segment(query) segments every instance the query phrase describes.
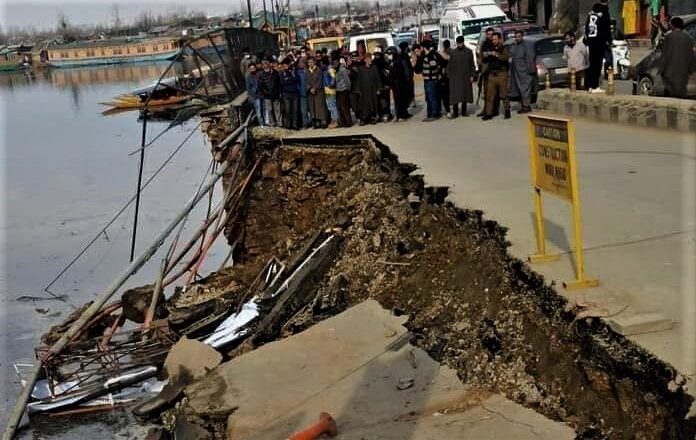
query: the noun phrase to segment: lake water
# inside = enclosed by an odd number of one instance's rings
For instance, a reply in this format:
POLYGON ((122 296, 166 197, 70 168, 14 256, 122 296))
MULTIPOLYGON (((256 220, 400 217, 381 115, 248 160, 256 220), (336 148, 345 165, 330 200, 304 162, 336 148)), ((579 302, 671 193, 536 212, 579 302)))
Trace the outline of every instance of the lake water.
MULTIPOLYGON (((152 83, 166 66, 161 64, 41 71, 31 78, 21 73, 0 75, 0 118, 2 125, 3 198, 0 234, 4 251, 1 255, 4 270, 0 279, 0 421, 2 427, 20 389, 13 365, 18 362, 31 362, 41 334, 76 308, 97 296, 128 264, 134 209, 132 205, 89 250, 50 290, 56 294, 67 294, 67 301, 16 301, 22 295, 51 298, 43 289, 54 277, 136 192, 139 155, 128 155, 140 146, 141 128, 137 111, 104 116, 100 113, 108 107, 99 104, 129 90, 152 83)), ((169 130, 146 153, 144 177, 146 181, 193 129, 193 135, 143 193, 139 219, 137 249, 143 250, 195 192, 209 167, 211 158, 208 146, 194 119, 169 130)), ((110 436, 118 430, 121 438, 133 438, 133 427, 124 422, 123 415, 112 414, 96 418, 90 415, 85 425, 51 421, 23 431, 21 438, 81 438, 86 432, 91 437, 102 432, 110 436)), ((160 259, 159 254, 126 285, 130 287, 153 282, 160 259)), ((216 269, 228 250, 222 239, 209 253, 203 273, 216 269)), ((186 227, 189 231, 202 223, 208 203, 202 203, 189 219, 186 227)), ((148 139, 169 126, 168 122, 148 122, 148 139)))

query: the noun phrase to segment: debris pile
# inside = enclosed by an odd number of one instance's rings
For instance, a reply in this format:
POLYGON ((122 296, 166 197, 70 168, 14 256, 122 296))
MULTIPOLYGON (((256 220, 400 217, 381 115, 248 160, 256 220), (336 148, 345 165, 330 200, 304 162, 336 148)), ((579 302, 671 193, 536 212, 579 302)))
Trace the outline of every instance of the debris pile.
MULTIPOLYGON (((150 338, 142 338, 140 326, 129 332, 114 332, 125 322, 143 323, 156 287, 148 286, 125 293, 121 302, 105 310, 95 331, 84 333, 64 355, 94 359, 95 340, 108 342, 100 357, 119 355, 113 344, 127 352, 123 359, 143 371, 139 374, 170 378, 160 395, 141 403, 134 410, 141 417, 161 419, 170 431, 195 430, 220 437, 228 415, 187 407, 187 391, 198 374, 206 375, 206 368, 193 375, 186 364, 177 368, 178 373, 160 374, 165 358, 190 339, 222 354, 223 362, 267 343, 301 331, 364 300, 374 299, 397 315, 406 315, 413 342, 436 360, 453 368, 468 386, 496 391, 553 419, 568 422, 578 433, 578 438, 686 438, 696 432, 696 422, 685 419, 692 400, 681 386, 672 386, 679 373, 634 345, 592 316, 576 318, 564 299, 523 263, 508 255, 504 227, 484 218, 481 211, 463 210, 446 201, 447 188, 427 187, 413 164, 401 164, 388 148, 368 137, 282 141, 283 132, 256 130, 252 152, 238 159, 240 172, 226 174, 224 186, 229 189, 246 182, 233 203, 225 203, 226 217, 212 229, 223 231, 232 248, 230 265, 202 279, 163 293, 152 318, 150 338)), ((68 378, 62 373, 55 376, 64 383, 68 378)), ((213 369, 219 360, 205 365, 213 369)))

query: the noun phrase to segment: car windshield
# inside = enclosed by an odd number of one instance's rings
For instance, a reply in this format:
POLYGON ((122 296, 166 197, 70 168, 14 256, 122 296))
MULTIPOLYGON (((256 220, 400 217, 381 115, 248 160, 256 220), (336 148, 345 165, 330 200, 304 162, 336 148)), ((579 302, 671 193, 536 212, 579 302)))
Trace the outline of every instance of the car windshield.
POLYGON ((462 35, 474 35, 480 34, 483 29, 496 25, 503 23, 506 17, 488 17, 490 18, 469 20, 462 21, 462 35))
POLYGON ((564 45, 564 40, 561 38, 555 38, 553 39, 544 39, 538 42, 536 46, 536 51, 537 55, 547 55, 563 53, 564 45))
POLYGON ((315 51, 320 51, 324 49, 325 47, 328 51, 332 51, 339 48, 338 42, 336 41, 329 41, 331 42, 315 43, 314 45, 315 51))
POLYGON ((372 38, 366 40, 366 48, 368 53, 373 53, 378 46, 382 46, 382 49, 386 49, 388 47, 388 43, 386 38, 372 38))

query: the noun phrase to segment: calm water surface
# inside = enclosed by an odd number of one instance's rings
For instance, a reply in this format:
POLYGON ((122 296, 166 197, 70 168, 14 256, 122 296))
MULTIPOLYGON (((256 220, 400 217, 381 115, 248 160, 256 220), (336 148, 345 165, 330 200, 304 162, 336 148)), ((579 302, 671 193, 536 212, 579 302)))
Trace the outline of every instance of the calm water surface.
MULTIPOLYGON (((0 424, 2 428, 19 390, 19 380, 14 371, 14 362, 32 362, 34 348, 43 332, 85 302, 94 298, 128 263, 134 209, 133 205, 115 222, 82 259, 51 288, 57 294, 67 294, 67 301, 16 301, 22 295, 49 297, 42 289, 134 194, 137 181, 138 155, 128 155, 140 145, 141 127, 137 111, 108 116, 100 114, 106 108, 99 103, 137 87, 152 83, 166 65, 153 64, 82 69, 61 69, 39 72, 32 78, 21 73, 0 75, 0 115, 2 122, 3 201, 0 222, 3 270, 0 280, 0 424)), ((143 250, 195 192, 210 164, 209 148, 199 129, 143 193, 138 232, 137 248, 143 250)), ((116 438, 136 438, 135 429, 120 413, 65 423, 37 423, 22 432, 21 438, 92 438, 100 433, 117 434, 116 438)), ((195 119, 170 130, 147 150, 144 179, 150 176, 198 124, 195 119)), ((133 286, 153 282, 160 258, 156 257, 127 284, 133 286)), ((211 252, 205 269, 214 270, 226 252, 225 244, 220 242, 211 252)), ((205 214, 206 205, 193 212, 187 225, 189 231, 200 224, 205 214)), ((166 122, 148 123, 149 139, 168 126, 166 122)))

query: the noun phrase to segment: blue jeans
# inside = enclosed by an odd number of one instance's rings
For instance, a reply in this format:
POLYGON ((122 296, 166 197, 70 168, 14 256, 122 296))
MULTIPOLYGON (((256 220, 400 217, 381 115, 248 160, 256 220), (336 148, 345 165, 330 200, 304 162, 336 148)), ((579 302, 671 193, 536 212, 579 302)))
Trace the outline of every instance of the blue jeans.
POLYGON ((256 98, 252 100, 252 102, 257 122, 259 125, 263 125, 264 120, 263 105, 262 99, 258 98, 256 98))
POLYGON ((300 101, 300 105, 301 121, 303 127, 307 127, 309 126, 311 121, 310 118, 308 106, 308 100, 307 96, 300 96, 299 101, 300 101))
POLYGON ((338 114, 336 100, 336 96, 334 95, 326 95, 326 101, 327 107, 329 111, 331 120, 333 122, 337 122, 338 118, 338 114))
POLYGON ((427 107, 427 118, 436 118, 441 116, 440 108, 440 104, 438 96, 438 80, 425 80, 424 85, 425 95, 427 107))

